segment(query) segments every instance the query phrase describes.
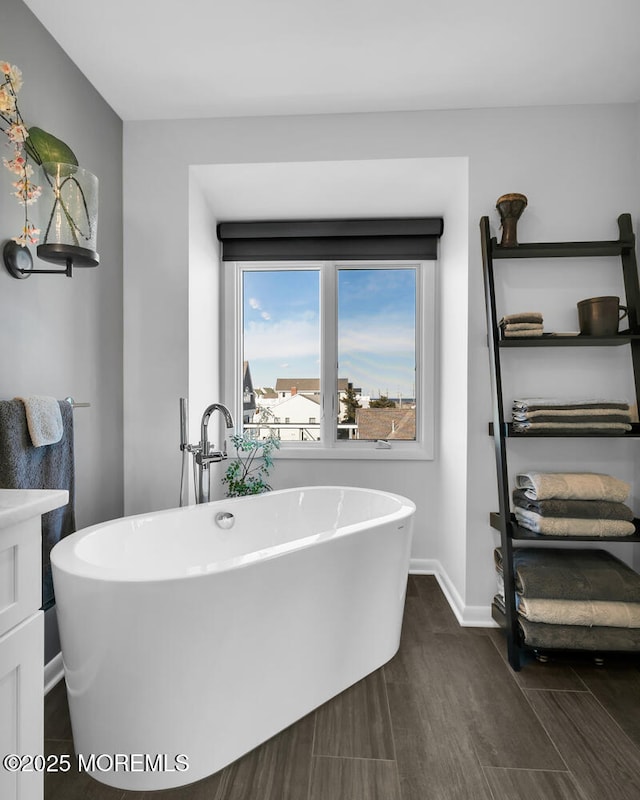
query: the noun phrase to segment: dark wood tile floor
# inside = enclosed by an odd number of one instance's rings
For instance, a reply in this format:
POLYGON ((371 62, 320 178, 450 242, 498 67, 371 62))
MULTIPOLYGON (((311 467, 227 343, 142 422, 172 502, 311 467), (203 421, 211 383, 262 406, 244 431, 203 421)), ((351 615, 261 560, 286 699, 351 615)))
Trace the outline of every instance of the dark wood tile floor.
MULTIPOLYGON (((502 633, 495 629, 460 628, 432 576, 410 576, 401 649, 391 662, 216 775, 182 788, 157 792, 124 792, 110 788, 79 772, 45 774, 45 800, 319 800, 638 800, 640 796, 640 659, 607 658, 604 667, 597 667, 591 660, 567 657, 542 664, 531 658, 517 674, 507 664, 502 633)), ((59 684, 45 699, 46 753, 73 753, 64 682, 59 684)))

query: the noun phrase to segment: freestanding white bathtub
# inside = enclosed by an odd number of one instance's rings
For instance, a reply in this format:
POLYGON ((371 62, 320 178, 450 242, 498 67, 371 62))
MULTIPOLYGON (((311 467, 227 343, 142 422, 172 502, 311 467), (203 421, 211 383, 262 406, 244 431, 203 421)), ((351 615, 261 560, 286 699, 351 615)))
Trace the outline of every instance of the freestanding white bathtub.
POLYGON ((307 487, 124 518, 88 528, 63 539, 51 552, 59 626, 75 748, 81 766, 102 782, 121 789, 152 790, 184 785, 214 773, 387 662, 398 649, 406 587, 415 505, 404 497, 380 491, 339 487, 307 487))

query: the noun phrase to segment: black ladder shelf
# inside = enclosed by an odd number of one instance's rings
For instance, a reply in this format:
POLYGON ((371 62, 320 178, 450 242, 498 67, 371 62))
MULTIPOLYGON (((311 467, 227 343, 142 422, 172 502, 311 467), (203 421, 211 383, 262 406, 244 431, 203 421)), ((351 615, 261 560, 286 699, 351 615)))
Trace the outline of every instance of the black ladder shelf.
MULTIPOLYGON (((513 570, 513 544, 515 540, 530 541, 567 540, 566 537, 541 536, 518 526, 510 510, 506 443, 509 438, 554 438, 579 435, 575 434, 533 433, 522 434, 514 432, 511 424, 504 421, 500 348, 526 347, 569 347, 630 345, 636 398, 640 407, 640 290, 635 248, 635 238, 629 213, 618 216, 619 238, 613 241, 563 242, 519 244, 513 247, 502 247, 490 233, 489 217, 482 216, 480 226, 492 391, 493 418, 488 430, 494 439, 498 489, 499 511, 490 513, 490 525, 499 531, 503 557, 505 605, 504 610, 494 603, 492 607, 492 617, 505 629, 509 663, 514 670, 520 670, 522 645, 518 623, 515 596, 515 578, 513 570), (628 316, 629 330, 607 337, 542 334, 544 336, 501 339, 496 309, 494 274, 494 259, 530 259, 592 256, 617 256, 621 258, 628 316)), ((640 519, 635 519, 636 533, 630 536, 607 539, 599 538, 595 541, 640 542, 640 519)), ((636 423, 629 432, 615 438, 640 438, 640 425, 636 423)), ((594 541, 593 537, 572 536, 571 541, 594 541)), ((592 434, 578 434, 582 437, 602 437, 607 435, 599 432, 592 434)))

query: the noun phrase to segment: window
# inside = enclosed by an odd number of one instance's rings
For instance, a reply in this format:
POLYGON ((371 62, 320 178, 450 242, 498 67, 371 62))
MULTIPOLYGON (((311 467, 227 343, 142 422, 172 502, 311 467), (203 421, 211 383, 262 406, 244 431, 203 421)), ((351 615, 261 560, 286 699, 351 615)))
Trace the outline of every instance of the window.
POLYGON ((249 365, 257 404, 253 418, 243 424, 260 438, 275 431, 283 442, 277 456, 405 458, 431 458, 433 446, 434 299, 435 261, 308 261, 262 262, 226 262, 225 267, 225 306, 233 319, 226 324, 228 346, 225 359, 225 398, 236 405, 242 397, 243 365, 249 365))

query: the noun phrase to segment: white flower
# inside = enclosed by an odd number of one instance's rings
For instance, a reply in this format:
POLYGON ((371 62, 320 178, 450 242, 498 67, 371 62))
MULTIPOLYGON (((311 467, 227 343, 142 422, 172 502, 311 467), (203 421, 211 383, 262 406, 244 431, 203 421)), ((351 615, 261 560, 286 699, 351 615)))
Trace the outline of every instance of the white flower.
POLYGON ((8 80, 10 81, 14 91, 17 93, 20 89, 22 85, 22 73, 20 69, 14 65, 12 65, 7 62, 0 62, 0 71, 6 75, 8 80))
POLYGON ((9 115, 14 115, 16 108, 16 102, 14 93, 4 87, 6 86, 0 86, 0 114, 9 115))

